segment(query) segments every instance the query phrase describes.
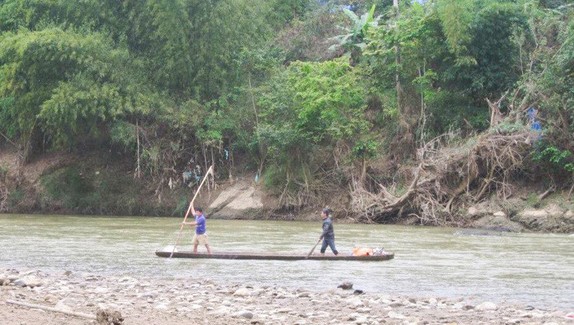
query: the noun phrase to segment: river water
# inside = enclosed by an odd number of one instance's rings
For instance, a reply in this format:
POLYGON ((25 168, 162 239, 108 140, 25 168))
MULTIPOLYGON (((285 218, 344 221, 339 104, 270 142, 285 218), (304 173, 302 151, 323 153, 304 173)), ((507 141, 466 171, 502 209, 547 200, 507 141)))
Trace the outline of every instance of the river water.
MULTIPOLYGON (((396 254, 394 260, 377 262, 337 261, 286 261, 183 259, 156 258, 155 251, 174 244, 178 235, 180 218, 47 216, 43 215, 0 215, 0 268, 35 269, 50 272, 70 271, 115 275, 179 278, 208 278, 224 283, 235 284, 239 283, 276 286, 322 291, 332 289, 344 281, 354 282, 354 288, 373 293, 419 297, 471 297, 479 301, 505 302, 527 304, 539 308, 558 308, 569 310, 574 309, 574 236, 565 234, 505 233, 474 231, 468 229, 346 224, 335 224, 336 244, 341 254, 349 254, 354 246, 381 247, 396 254)), ((213 252, 222 251, 308 253, 316 242, 320 233, 321 222, 246 221, 240 220, 229 221, 208 219, 208 231, 213 252)), ((191 249, 191 231, 185 228, 178 250, 191 249)))

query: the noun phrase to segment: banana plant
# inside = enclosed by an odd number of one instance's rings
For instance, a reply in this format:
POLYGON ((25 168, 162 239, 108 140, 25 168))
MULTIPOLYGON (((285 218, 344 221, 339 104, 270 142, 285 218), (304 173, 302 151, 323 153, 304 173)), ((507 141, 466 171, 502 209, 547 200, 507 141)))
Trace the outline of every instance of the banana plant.
POLYGON ((352 55, 357 51, 362 51, 366 46, 364 40, 367 34, 369 28, 377 26, 379 18, 374 16, 376 6, 374 3, 370 10, 359 17, 356 13, 346 8, 343 9, 343 11, 352 23, 350 27, 344 27, 346 34, 338 35, 331 39, 337 41, 330 49, 334 50, 341 47, 343 48, 352 55))

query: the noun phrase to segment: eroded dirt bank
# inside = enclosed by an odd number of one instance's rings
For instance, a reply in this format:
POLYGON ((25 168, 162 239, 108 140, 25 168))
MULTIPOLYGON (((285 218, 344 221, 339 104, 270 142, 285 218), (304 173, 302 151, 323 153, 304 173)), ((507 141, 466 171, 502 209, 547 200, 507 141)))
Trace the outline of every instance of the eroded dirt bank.
MULTIPOLYGON (((175 174, 165 182, 157 182, 150 178, 134 178, 130 163, 117 158, 110 157, 105 153, 92 152, 89 156, 81 157, 66 153, 48 153, 19 169, 17 152, 0 148, 0 213, 103 215, 184 216, 190 198, 194 193, 197 187, 184 185, 179 174, 175 174)), ((516 192, 512 197, 502 200, 493 195, 491 199, 464 207, 449 219, 443 221, 438 225, 517 232, 574 233, 574 206, 569 192, 552 193, 543 187, 538 189, 531 184, 526 183, 516 187, 516 192)), ((209 216, 215 219, 267 219, 290 220, 316 220, 322 206, 304 206, 297 210, 287 211, 281 209, 276 197, 267 192, 261 181, 257 182, 252 174, 247 173, 228 179, 221 175, 212 183, 208 183, 197 198, 196 204, 206 208, 209 216)), ((336 222, 362 223, 368 222, 349 206, 350 198, 346 188, 342 188, 321 203, 333 208, 336 222)), ((383 222, 411 225, 427 224, 416 214, 410 213, 392 218, 383 222)))

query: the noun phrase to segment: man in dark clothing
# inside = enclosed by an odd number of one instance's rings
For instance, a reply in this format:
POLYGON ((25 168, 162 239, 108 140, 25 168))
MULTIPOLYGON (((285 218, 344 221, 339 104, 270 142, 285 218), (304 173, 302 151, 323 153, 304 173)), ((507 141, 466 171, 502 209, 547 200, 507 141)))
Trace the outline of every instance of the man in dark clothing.
POLYGON ((321 248, 321 253, 323 256, 326 250, 327 246, 329 246, 334 254, 334 255, 338 255, 338 251, 336 250, 335 243, 335 238, 333 225, 330 216, 330 209, 323 209, 321 213, 321 218, 322 216, 323 222, 322 227, 323 231, 320 237, 323 240, 321 248))

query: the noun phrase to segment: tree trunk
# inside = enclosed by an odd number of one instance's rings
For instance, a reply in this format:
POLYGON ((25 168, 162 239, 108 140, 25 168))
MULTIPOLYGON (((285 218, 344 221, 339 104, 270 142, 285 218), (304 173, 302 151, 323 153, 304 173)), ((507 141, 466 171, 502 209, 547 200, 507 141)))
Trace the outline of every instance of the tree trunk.
POLYGON ((259 151, 259 163, 257 173, 258 177, 260 177, 262 173, 262 168, 263 170, 266 154, 264 153, 265 149, 262 144, 260 140, 259 129, 259 124, 257 108, 255 101, 254 96, 251 79, 251 73, 249 73, 248 78, 248 83, 249 87, 252 106, 254 112, 255 124, 256 129, 255 132, 257 139, 259 151))
MULTIPOLYGON (((421 109, 420 113, 419 122, 420 146, 424 145, 425 138, 426 116, 426 111, 424 94, 424 90, 423 86, 420 91, 420 105, 421 105, 420 109, 421 109)), ((423 70, 419 69, 419 77, 421 78, 425 75, 426 71, 426 67, 424 62, 423 65, 422 69, 423 70)))
POLYGON ((136 120, 136 129, 137 149, 137 158, 136 177, 138 180, 141 176, 141 163, 140 159, 141 155, 140 148, 140 137, 139 126, 139 122, 140 121, 136 120))
MULTIPOLYGON (((399 119, 401 119, 403 114, 401 107, 401 88, 399 68, 401 62, 400 55, 400 47, 397 43, 395 46, 395 70, 396 68, 395 74, 396 90, 397 102, 397 106, 399 115, 399 119)), ((399 9, 399 5, 398 0, 393 0, 393 6, 395 9, 395 20, 396 18, 395 27, 396 31, 398 34, 398 29, 399 9)))

